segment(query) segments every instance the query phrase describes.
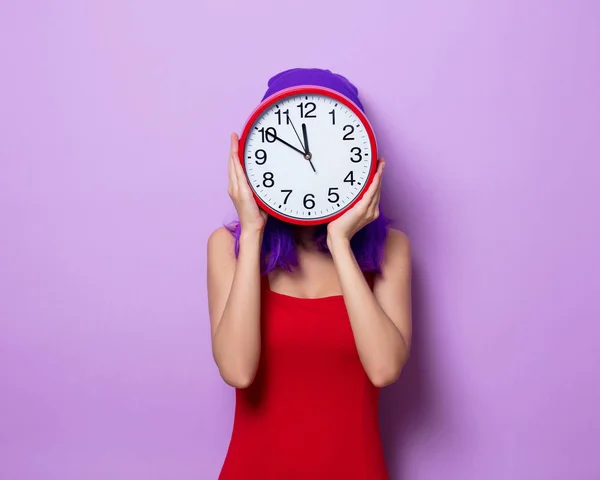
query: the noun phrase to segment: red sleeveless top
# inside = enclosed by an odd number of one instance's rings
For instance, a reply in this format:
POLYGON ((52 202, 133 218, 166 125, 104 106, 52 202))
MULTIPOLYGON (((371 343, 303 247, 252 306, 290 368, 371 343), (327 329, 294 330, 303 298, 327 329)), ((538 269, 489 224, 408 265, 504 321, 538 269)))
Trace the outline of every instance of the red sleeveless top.
POLYGON ((360 362, 344 301, 341 295, 315 299, 303 299, 272 292, 265 280, 262 297, 262 334, 261 359, 256 378, 249 388, 236 390, 236 404, 232 437, 219 480, 388 480, 381 442, 378 421, 379 390, 370 382, 360 362))

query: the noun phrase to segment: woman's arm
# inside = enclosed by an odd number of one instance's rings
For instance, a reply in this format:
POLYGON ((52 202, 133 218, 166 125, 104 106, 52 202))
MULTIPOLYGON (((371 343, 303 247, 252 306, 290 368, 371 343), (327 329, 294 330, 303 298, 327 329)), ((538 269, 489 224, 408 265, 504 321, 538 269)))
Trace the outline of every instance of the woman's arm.
POLYGON ((235 258, 234 249, 235 245, 234 238, 224 227, 213 232, 208 241, 207 282, 213 354, 221 375, 228 384, 240 388, 245 388, 251 384, 256 374, 260 357, 260 299, 261 295, 260 262, 260 255, 263 232, 266 222, 266 214, 258 208, 240 164, 238 154, 238 136, 232 133, 228 168, 229 178, 228 192, 236 209, 240 221, 241 231, 239 255, 235 258))
POLYGON ((327 242, 336 267, 355 340, 360 358, 366 373, 374 385, 384 386, 394 382, 398 377, 409 356, 412 329, 411 314, 411 287, 410 245, 407 237, 401 232, 390 230, 386 243, 381 275, 376 277, 372 292, 359 266, 350 247, 350 240, 361 228, 378 218, 381 183, 385 162, 381 158, 371 185, 363 197, 355 206, 328 225, 327 242))
POLYGON ((347 239, 330 240, 330 248, 336 267, 355 340, 360 358, 366 373, 374 385, 382 387, 393 383, 398 377, 409 356, 412 329, 411 320, 411 280, 410 247, 408 239, 403 233, 390 229, 385 248, 385 254, 381 274, 375 278, 373 291, 369 286, 355 259, 347 239))
POLYGON ((262 231, 243 232, 240 241, 240 250, 237 262, 234 253, 234 241, 232 236, 224 227, 211 234, 208 243, 208 293, 213 355, 222 377, 229 385, 239 388, 246 388, 251 384, 257 371, 261 348, 260 339, 260 249, 262 238, 262 231))

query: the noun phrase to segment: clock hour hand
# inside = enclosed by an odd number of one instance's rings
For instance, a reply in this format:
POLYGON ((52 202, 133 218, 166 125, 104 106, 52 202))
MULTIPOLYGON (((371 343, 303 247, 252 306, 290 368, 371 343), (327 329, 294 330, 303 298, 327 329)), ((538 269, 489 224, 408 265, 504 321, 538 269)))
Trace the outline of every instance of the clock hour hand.
POLYGON ((304 142, 305 153, 306 155, 310 155, 310 151, 308 141, 307 134, 307 130, 306 125, 304 122, 302 125, 302 130, 304 142))
POLYGON ((316 170, 312 162, 312 155, 310 152, 307 134, 307 130, 306 125, 304 122, 302 125, 302 129, 304 141, 305 155, 305 159, 308 160, 314 172, 316 173, 316 170))

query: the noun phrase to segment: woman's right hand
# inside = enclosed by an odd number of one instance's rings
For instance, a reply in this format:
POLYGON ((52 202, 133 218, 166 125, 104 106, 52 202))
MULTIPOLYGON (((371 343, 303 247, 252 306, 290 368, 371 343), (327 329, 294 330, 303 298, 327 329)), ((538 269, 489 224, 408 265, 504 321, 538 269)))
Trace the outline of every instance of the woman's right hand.
POLYGON ((260 232, 264 229, 267 217, 267 213, 259 209, 240 163, 238 150, 239 140, 237 134, 232 133, 228 168, 229 178, 228 193, 233 202, 238 215, 242 231, 256 231, 260 232))

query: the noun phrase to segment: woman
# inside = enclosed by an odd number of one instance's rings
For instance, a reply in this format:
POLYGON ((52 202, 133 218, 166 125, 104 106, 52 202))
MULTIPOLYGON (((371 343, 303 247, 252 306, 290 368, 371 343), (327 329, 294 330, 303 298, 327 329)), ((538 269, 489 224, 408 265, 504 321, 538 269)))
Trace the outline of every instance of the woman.
MULTIPOLYGON (((228 384, 236 388, 236 411, 231 442, 219 479, 224 480, 364 479, 378 480, 387 478, 378 425, 378 389, 396 381, 408 357, 411 337, 410 272, 410 251, 408 239, 402 232, 387 228, 387 220, 379 214, 380 189, 385 162, 381 159, 373 182, 362 199, 338 219, 319 227, 296 227, 270 217, 257 206, 238 159, 238 137, 232 134, 229 160, 229 192, 240 221, 216 230, 208 240, 208 288, 213 354, 221 375, 228 384)), ((266 96, 291 85, 314 84, 335 89, 349 97, 361 108, 356 88, 345 78, 325 70, 293 69, 271 78, 266 96)))

